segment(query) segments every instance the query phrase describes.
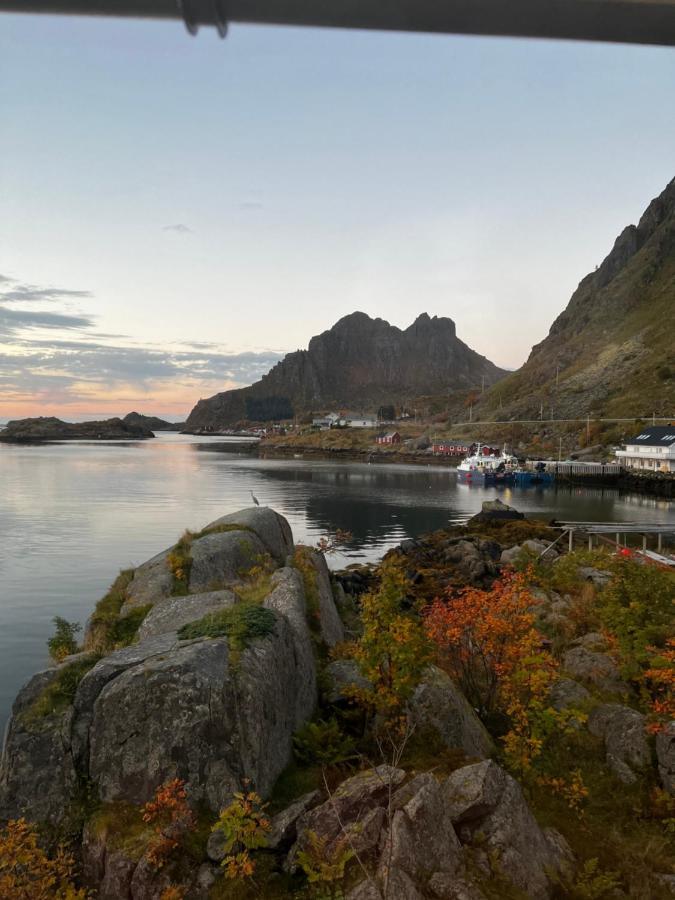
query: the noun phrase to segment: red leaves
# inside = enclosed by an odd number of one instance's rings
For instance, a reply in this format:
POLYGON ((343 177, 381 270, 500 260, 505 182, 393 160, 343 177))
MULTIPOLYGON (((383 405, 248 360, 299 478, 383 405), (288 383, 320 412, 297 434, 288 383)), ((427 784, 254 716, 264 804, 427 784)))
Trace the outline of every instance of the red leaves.
POLYGON ((164 783, 157 789, 154 800, 148 802, 142 809, 143 822, 154 825, 155 837, 148 849, 148 861, 157 869, 161 868, 174 850, 178 847, 183 836, 195 826, 195 819, 188 802, 185 782, 177 778, 164 783))

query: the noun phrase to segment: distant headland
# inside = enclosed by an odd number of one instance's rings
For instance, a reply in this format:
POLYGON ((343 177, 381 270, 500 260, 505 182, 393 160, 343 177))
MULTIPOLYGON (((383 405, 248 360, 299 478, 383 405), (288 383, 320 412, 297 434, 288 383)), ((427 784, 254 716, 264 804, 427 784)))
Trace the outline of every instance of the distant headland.
POLYGON ((92 440, 119 440, 130 439, 137 440, 154 438, 154 431, 167 430, 180 430, 182 424, 174 424, 156 417, 145 416, 133 411, 123 418, 116 417, 104 420, 70 423, 55 417, 35 417, 9 421, 4 429, 0 431, 0 441, 16 443, 91 439, 92 440))

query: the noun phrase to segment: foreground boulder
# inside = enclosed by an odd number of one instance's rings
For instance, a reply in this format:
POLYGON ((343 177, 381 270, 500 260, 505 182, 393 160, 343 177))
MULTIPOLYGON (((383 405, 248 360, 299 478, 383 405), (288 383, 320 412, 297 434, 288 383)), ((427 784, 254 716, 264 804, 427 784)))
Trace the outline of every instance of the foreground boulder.
MULTIPOLYGON (((278 565, 284 565, 294 546, 290 527, 284 518, 268 507, 253 507, 220 518, 211 523, 185 545, 182 554, 186 554, 187 593, 202 593, 224 588, 245 578, 246 573, 268 556, 278 565)), ((139 607, 154 604, 177 593, 171 562, 176 549, 172 547, 161 552, 137 568, 128 587, 123 612, 128 613, 139 607)))
MULTIPOLYGON (((157 595, 134 643, 99 658, 85 654, 35 676, 21 691, 16 701, 0 766, 0 819, 25 815, 32 821, 56 824, 64 820, 82 785, 87 784, 96 799, 106 803, 122 801, 138 804, 150 799, 159 785, 172 778, 186 780, 191 797, 217 812, 246 778, 265 796, 291 758, 292 736, 312 715, 317 701, 317 672, 303 579, 295 568, 283 567, 251 584, 257 593, 240 609, 252 615, 244 619, 227 619, 243 602, 236 591, 247 589, 246 572, 237 571, 235 584, 222 590, 161 597, 157 595), (68 683, 73 699, 57 694, 58 705, 52 710, 50 685, 68 683), (215 625, 236 620, 236 640, 215 625), (191 629, 183 638, 176 629, 186 625, 191 629)), ((209 566, 233 571, 238 551, 230 538, 241 536, 258 543, 267 556, 285 560, 293 542, 286 522, 269 509, 242 513, 243 531, 234 516, 225 517, 233 528, 200 538, 195 544, 216 536, 220 549, 208 548, 209 566)), ((324 584, 319 616, 328 637, 339 634, 328 578, 324 584)), ((193 567, 198 569, 206 556, 193 555, 193 567)), ((156 567, 159 555, 145 569, 156 567)))
POLYGON ((317 841, 327 859, 347 847, 358 856, 357 873, 368 872, 348 894, 348 900, 381 900, 385 897, 407 900, 481 900, 484 896, 476 879, 498 876, 534 900, 551 897, 552 877, 562 872, 572 855, 558 832, 541 829, 528 808, 518 783, 491 760, 459 769, 443 782, 427 771, 407 780, 404 771, 384 765, 345 780, 324 802, 297 819, 297 841, 289 856, 291 868, 297 864, 298 854, 317 841))
POLYGON ((475 711, 447 674, 435 666, 430 666, 425 673, 423 680, 415 691, 411 699, 411 713, 414 722, 423 729, 433 729, 441 739, 444 745, 451 749, 460 749, 468 759, 483 759, 492 755, 495 750, 493 742, 475 711))
POLYGON ((491 865, 497 865, 498 873, 532 898, 548 898, 551 888, 550 873, 561 873, 572 855, 561 836, 555 832, 541 829, 528 808, 519 785, 507 772, 490 760, 456 770, 444 784, 444 795, 455 828, 463 844, 474 845, 482 855, 489 872, 491 865))
POLYGON ((645 716, 633 709, 616 703, 607 703, 596 707, 590 714, 588 720, 589 731, 596 736, 604 739, 607 764, 623 784, 632 784, 651 763, 651 754, 645 733, 646 720, 645 716))
POLYGON ((605 692, 622 696, 627 696, 630 692, 630 688, 621 678, 618 666, 608 654, 587 649, 583 646, 574 646, 565 653, 563 660, 563 669, 573 678, 605 692))

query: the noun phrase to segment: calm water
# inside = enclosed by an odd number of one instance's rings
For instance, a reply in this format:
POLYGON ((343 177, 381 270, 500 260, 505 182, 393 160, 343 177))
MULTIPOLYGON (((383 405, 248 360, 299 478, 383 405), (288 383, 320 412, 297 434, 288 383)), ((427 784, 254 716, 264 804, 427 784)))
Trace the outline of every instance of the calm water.
POLYGON ((139 563, 175 541, 186 527, 198 529, 220 515, 251 505, 250 492, 289 518, 296 539, 313 542, 332 528, 351 530, 354 542, 346 554, 332 559, 332 565, 375 559, 404 538, 466 519, 480 508, 481 502, 497 495, 523 511, 545 519, 675 521, 675 506, 664 501, 607 490, 583 489, 503 489, 471 487, 457 483, 454 471, 442 468, 294 460, 264 461, 222 452, 222 440, 169 434, 144 443, 73 443, 26 447, 0 444, 0 734, 17 688, 47 661, 45 643, 57 614, 82 624, 119 570, 139 563))

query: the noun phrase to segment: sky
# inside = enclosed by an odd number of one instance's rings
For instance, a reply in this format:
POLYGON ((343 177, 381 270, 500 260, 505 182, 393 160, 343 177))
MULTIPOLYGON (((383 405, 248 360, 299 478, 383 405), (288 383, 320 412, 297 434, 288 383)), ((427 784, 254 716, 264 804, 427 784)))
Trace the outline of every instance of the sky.
POLYGON ((192 39, 179 22, 150 22, 0 15, 0 420, 38 414, 77 419, 124 414, 132 409, 182 419, 199 398, 255 380, 288 351, 306 347, 310 337, 357 309, 405 328, 422 312, 452 317, 461 339, 502 367, 517 368, 545 334, 583 276, 599 264, 624 226, 634 221, 675 174, 675 50, 662 48, 528 40, 233 26, 223 42, 208 28, 192 39))

